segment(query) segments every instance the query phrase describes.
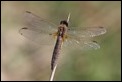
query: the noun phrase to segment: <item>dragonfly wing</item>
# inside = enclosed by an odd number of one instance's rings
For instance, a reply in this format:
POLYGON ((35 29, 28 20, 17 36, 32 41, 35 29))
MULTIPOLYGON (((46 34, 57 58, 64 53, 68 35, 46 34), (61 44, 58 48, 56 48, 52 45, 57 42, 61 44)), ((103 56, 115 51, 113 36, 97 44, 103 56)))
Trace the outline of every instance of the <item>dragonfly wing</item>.
POLYGON ((55 37, 57 36, 49 35, 52 33, 49 34, 48 32, 46 35, 46 33, 42 31, 43 32, 39 31, 41 32, 38 32, 34 30, 32 30, 26 27, 22 28, 19 30, 19 32, 20 34, 29 39, 37 43, 38 44, 42 44, 47 45, 52 44, 52 45, 55 43, 56 39, 55 37))
POLYGON ((24 23, 25 27, 20 29, 19 32, 20 34, 33 41, 40 44, 50 44, 55 42, 54 36, 51 34, 56 33, 57 29, 55 28, 57 28, 56 25, 43 19, 44 18, 39 17, 32 13, 28 11, 26 11, 26 13, 24 15, 25 19, 24 23))
POLYGON ((95 50, 100 48, 99 43, 98 45, 96 41, 90 41, 86 39, 81 39, 83 40, 79 39, 75 38, 75 39, 68 38, 64 43, 64 47, 70 49, 74 49, 87 50, 95 49, 95 50))
POLYGON ((28 11, 26 11, 25 15, 24 13, 25 20, 24 25, 30 29, 38 31, 42 31, 49 32, 54 31, 52 32, 57 31, 57 26, 51 22, 47 21, 44 19, 28 11))
POLYGON ((64 46, 68 46, 69 48, 73 48, 74 49, 75 48, 87 50, 92 49, 99 49, 100 47, 97 43, 96 41, 90 41, 90 38, 93 37, 101 35, 105 33, 106 33, 106 29, 102 27, 94 27, 90 28, 81 30, 77 30, 69 29, 67 33, 67 38, 65 42, 64 41, 64 46))
POLYGON ((86 38, 98 36, 106 33, 106 29, 103 27, 93 27, 89 28, 80 30, 78 29, 79 30, 74 30, 69 28, 68 33, 68 35, 72 36, 70 37, 75 37, 76 36, 82 38, 86 38))

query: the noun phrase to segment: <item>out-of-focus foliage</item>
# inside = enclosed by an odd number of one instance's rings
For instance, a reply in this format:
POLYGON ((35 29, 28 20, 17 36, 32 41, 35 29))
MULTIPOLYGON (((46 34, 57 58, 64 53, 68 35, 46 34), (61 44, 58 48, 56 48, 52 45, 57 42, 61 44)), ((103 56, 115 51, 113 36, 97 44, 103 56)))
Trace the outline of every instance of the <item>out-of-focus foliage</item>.
POLYGON ((55 80, 61 80, 66 81, 70 80, 83 81, 94 81, 98 80, 99 81, 108 80, 113 81, 117 80, 120 81, 121 79, 121 2, 119 1, 85 1, 77 1, 79 2, 71 1, 68 2, 64 1, 48 1, 44 2, 40 1, 27 1, 19 2, 21 1, 16 2, 12 1, 11 2, 3 1, 1 3, 1 18, 2 22, 1 29, 1 46, 2 50, 1 57, 2 61, 1 65, 2 69, 1 72, 2 80, 9 80, 13 81, 18 80, 37 80, 35 81, 44 80, 49 80, 50 74, 50 62, 53 49, 54 45, 50 46, 43 46, 38 44, 38 45, 25 38, 19 34, 18 30, 22 27, 23 27, 22 22, 25 19, 22 19, 23 13, 26 11, 30 11, 38 15, 39 16, 50 20, 58 25, 61 19, 66 19, 69 12, 71 13, 70 26, 82 27, 99 26, 103 26, 107 29, 107 33, 101 36, 93 38, 98 42, 99 45, 100 43, 101 48, 97 50, 83 51, 77 49, 72 51, 69 50, 68 49, 66 50, 62 50, 61 57, 59 60, 59 64, 57 69, 56 71, 55 80), (67 50, 70 51, 67 54, 67 50))

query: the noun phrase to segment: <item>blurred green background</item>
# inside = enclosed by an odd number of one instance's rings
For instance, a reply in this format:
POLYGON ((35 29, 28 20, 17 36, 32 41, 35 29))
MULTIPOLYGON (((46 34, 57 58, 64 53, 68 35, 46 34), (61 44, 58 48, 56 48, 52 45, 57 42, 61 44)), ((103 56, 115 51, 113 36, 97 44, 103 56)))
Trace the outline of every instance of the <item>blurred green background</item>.
POLYGON ((50 64, 52 53, 52 52, 54 45, 50 46, 46 46, 38 45, 32 42, 19 34, 18 30, 23 27, 22 22, 23 21, 22 17, 25 12, 26 11, 30 11, 41 17, 45 18, 50 20, 58 25, 60 20, 65 19, 66 19, 69 12, 71 13, 70 26, 86 27, 93 26, 103 26, 107 29, 107 33, 98 37, 95 37, 94 40, 96 40, 101 47, 101 48, 97 50, 83 51, 77 49, 73 50, 62 50, 61 57, 59 60, 59 63, 56 72, 54 80, 61 81, 106 81, 104 80, 111 81, 116 81, 114 80, 120 81, 121 79, 121 2, 119 1, 78 1, 80 2, 72 1, 67 2, 65 1, 22 1, 24 2, 16 1, 12 1, 10 2, 6 1, 2 1, 1 4, 1 18, 2 22, 1 29, 1 63, 1 74, 2 80, 9 80, 13 81, 18 80, 29 80, 34 81, 34 80, 38 81, 40 80, 44 81, 49 80, 50 74, 50 64))

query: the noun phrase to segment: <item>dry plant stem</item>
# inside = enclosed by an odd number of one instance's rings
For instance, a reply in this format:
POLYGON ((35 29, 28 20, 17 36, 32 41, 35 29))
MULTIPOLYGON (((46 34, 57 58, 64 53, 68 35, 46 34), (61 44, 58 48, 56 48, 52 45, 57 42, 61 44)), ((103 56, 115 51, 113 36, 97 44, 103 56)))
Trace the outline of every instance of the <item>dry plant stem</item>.
POLYGON ((50 80, 50 81, 54 81, 53 80, 55 73, 57 66, 56 64, 55 66, 51 73, 50 80))
MULTIPOLYGON (((55 73, 57 67, 57 62, 55 62, 52 65, 53 68, 51 68, 52 70, 51 71, 50 81, 53 81, 55 73), (54 64, 54 65, 53 65, 54 64), (54 66, 54 67, 53 66, 54 66)), ((57 59, 57 56, 56 55, 59 55, 59 52, 55 54, 52 55, 55 56, 55 59, 57 59)), ((70 12, 67 19, 67 22, 69 22, 69 19, 70 19, 70 12)), ((61 44, 60 49, 62 47, 63 43, 61 44)), ((58 48, 56 52, 58 51, 58 48)), ((56 60, 55 60, 56 61, 56 60)))
POLYGON ((69 22, 70 16, 70 12, 67 19, 67 22, 69 22))

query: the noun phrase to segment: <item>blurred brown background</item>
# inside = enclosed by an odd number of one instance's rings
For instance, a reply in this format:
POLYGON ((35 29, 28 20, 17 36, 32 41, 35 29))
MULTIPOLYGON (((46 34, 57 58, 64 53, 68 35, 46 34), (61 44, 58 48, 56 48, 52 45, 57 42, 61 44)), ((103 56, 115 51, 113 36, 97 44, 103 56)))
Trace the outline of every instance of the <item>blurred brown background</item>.
POLYGON ((12 1, 10 2, 6 1, 2 1, 1 4, 1 17, 2 22, 1 29, 1 53, 2 51, 1 56, 2 61, 1 66, 1 74, 2 80, 9 80, 13 81, 18 80, 29 80, 34 81, 34 80, 38 81, 41 80, 46 81, 44 80, 49 80, 50 74, 50 63, 52 52, 54 45, 52 46, 44 46, 36 44, 27 39, 19 34, 18 30, 23 27, 22 22, 25 19, 22 19, 23 13, 25 13, 25 11, 30 11, 43 18, 48 19, 57 24, 59 24, 59 21, 66 18, 69 12, 71 13, 70 26, 78 26, 82 27, 93 26, 103 26, 107 29, 107 33, 101 36, 94 38, 99 44, 101 48, 97 50, 92 50, 85 52, 86 51, 81 51, 77 49, 72 51, 68 50, 70 51, 66 54, 64 50, 62 50, 62 56, 59 60, 59 64, 55 75, 55 80, 60 81, 60 80, 67 81, 97 81, 95 80, 101 81, 108 80, 113 81, 117 80, 120 81, 121 79, 121 2, 119 1, 85 1, 81 1, 77 2, 73 1, 65 2, 67 1, 49 1, 45 2, 39 1, 17 1, 19 2, 12 1))

